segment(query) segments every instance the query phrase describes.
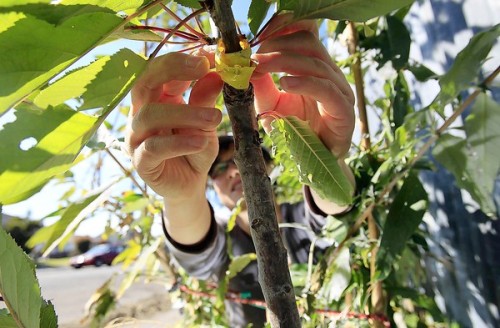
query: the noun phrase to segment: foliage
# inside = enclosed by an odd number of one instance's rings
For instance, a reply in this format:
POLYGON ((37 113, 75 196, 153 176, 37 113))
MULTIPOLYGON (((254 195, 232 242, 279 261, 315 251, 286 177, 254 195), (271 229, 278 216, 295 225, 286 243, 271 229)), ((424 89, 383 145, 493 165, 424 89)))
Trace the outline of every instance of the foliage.
MULTIPOLYGON (((330 217, 319 237, 337 246, 328 249, 321 261, 292 267, 292 275, 305 325, 311 327, 335 322, 330 313, 343 314, 339 321, 369 325, 359 314, 376 314, 371 302, 377 285, 385 291, 385 314, 391 321, 397 313, 403 315, 409 326, 431 326, 435 323, 449 324, 431 298, 420 293, 425 279, 420 261, 427 247, 419 227, 427 207, 427 195, 418 177, 420 171, 430 169, 433 165, 426 156, 431 148, 433 157, 454 175, 457 186, 468 192, 487 215, 494 217, 493 182, 500 168, 495 152, 499 147, 500 106, 492 98, 487 89, 491 80, 479 81, 479 72, 500 32, 499 24, 475 35, 448 72, 440 76, 420 64, 408 61, 411 38, 403 20, 407 10, 412 1, 326 0, 278 0, 277 11, 293 11, 295 20, 306 18, 325 18, 330 39, 340 35, 349 38, 349 23, 359 41, 357 51, 338 62, 356 88, 362 88, 352 72, 356 66, 391 70, 377 99, 368 99, 368 109, 380 117, 378 130, 372 133, 370 149, 356 148, 348 160, 356 176, 358 189, 353 210, 344 216, 330 217), (420 81, 437 79, 441 92, 424 108, 415 108, 411 101, 411 82, 414 78, 420 81), (470 112, 460 128, 466 137, 458 136, 449 126, 472 104, 470 112), (374 238, 366 228, 366 220, 372 220, 381 235, 374 238), (452 107, 452 115, 446 115, 445 106, 452 107)), ((116 1, 68 0, 60 1, 2 1, 0 14, 0 114, 13 118, 0 129, 0 153, 5 154, 0 161, 0 205, 17 203, 37 193, 48 183, 75 183, 70 169, 81 161, 111 159, 123 175, 109 186, 96 188, 100 183, 78 193, 71 189, 60 201, 64 206, 52 214, 60 219, 37 232, 27 245, 45 244, 46 253, 65 242, 83 220, 99 209, 119 220, 119 228, 108 228, 105 234, 128 234, 127 248, 115 261, 132 268, 117 292, 111 290, 109 281, 96 292, 88 307, 89 314, 97 326, 133 281, 143 276, 164 278, 166 284, 176 285, 172 277, 202 294, 179 294, 185 301, 185 312, 189 323, 222 325, 226 323, 221 305, 229 279, 253 259, 254 254, 234 258, 225 281, 216 290, 206 282, 190 278, 170 267, 167 255, 161 253, 162 242, 151 234, 152 218, 161 215, 161 200, 148 193, 119 156, 119 142, 109 134, 122 135, 126 108, 118 107, 150 60, 127 48, 85 64, 84 60, 90 51, 113 40, 123 39, 159 42, 164 36, 136 28, 148 22, 171 28, 178 20, 163 13, 158 1, 116 1), (133 186, 119 195, 111 191, 124 178, 133 186), (119 119, 110 121, 112 111, 119 119)), ((41 297, 33 264, 4 230, 0 229, 0 291, 9 309, 0 311, 0 325, 7 327, 57 327, 53 306, 41 297)), ((277 120, 273 138, 278 160, 285 167, 276 185, 279 190, 300 186, 287 154, 291 152, 301 170, 300 177, 341 203, 349 203, 351 194, 342 179, 333 157, 321 168, 324 152, 308 134, 307 124, 286 116, 277 120), (326 189, 315 184, 316 177, 326 185, 326 189)), ((249 29, 257 39, 272 1, 253 0, 248 12, 249 29)), ((199 1, 179 1, 168 5, 187 16, 185 7, 200 8, 199 1)), ((183 26, 178 26, 180 31, 191 32, 183 26)), ((182 40, 182 33, 172 34, 182 40)))

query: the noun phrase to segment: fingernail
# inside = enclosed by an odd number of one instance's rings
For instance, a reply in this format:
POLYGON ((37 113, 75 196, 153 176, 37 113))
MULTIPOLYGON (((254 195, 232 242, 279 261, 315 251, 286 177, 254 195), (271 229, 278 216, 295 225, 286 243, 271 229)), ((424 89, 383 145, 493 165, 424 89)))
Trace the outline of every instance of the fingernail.
POLYGON ((203 59, 203 57, 189 56, 188 56, 186 60, 186 67, 189 68, 195 69, 196 68, 199 66, 203 59))

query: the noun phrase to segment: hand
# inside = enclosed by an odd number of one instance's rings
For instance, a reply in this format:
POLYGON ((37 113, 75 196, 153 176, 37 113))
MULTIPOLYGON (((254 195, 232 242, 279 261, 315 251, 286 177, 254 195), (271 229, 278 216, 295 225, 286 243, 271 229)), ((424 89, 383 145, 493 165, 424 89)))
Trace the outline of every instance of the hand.
MULTIPOLYGON (((342 72, 331 59, 327 51, 318 38, 318 30, 315 21, 303 21, 289 25, 283 29, 273 32, 285 21, 291 18, 288 14, 277 17, 266 29, 260 38, 268 38, 262 43, 258 53, 253 56, 259 62, 251 81, 254 86, 257 112, 275 111, 283 115, 293 115, 303 120, 308 120, 312 128, 328 148, 339 158, 344 158, 350 148, 355 118, 353 108, 355 100, 354 95, 342 72), (277 89, 269 73, 278 72, 289 74, 280 79, 281 91, 277 89)), ((269 131, 269 121, 264 121, 264 127, 269 131)))
POLYGON ((184 200, 195 195, 204 195, 207 173, 218 153, 218 143, 216 129, 222 118, 221 112, 214 107, 215 101, 222 88, 222 82, 217 74, 210 73, 210 62, 206 57, 189 55, 180 53, 171 53, 154 59, 132 89, 132 102, 126 136, 126 142, 134 165, 142 179, 157 193, 169 201, 184 200), (191 81, 196 81, 192 88, 188 104, 183 101, 183 93, 190 87, 191 81))

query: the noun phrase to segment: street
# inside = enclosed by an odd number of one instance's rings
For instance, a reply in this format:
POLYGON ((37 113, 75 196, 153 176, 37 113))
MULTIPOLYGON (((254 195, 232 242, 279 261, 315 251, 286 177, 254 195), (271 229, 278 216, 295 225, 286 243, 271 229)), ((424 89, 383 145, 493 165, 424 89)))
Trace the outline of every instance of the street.
MULTIPOLYGON (((109 267, 105 266, 102 267, 85 267, 77 270, 69 267, 65 268, 45 268, 37 270, 37 276, 40 281, 42 296, 53 303, 58 317, 59 327, 66 328, 87 327, 79 321, 84 317, 84 308, 91 295, 114 273, 120 273, 120 266, 109 267)), ((176 310, 170 310, 170 299, 168 293, 163 286, 157 283, 134 283, 119 301, 113 313, 118 316, 130 316, 139 319, 146 317, 161 320, 164 324, 153 325, 149 323, 147 327, 171 327, 180 317, 176 310)), ((127 325, 126 327, 145 327, 137 324, 132 326, 127 325)), ((117 287, 120 280, 118 276, 117 283, 112 285, 117 287)))

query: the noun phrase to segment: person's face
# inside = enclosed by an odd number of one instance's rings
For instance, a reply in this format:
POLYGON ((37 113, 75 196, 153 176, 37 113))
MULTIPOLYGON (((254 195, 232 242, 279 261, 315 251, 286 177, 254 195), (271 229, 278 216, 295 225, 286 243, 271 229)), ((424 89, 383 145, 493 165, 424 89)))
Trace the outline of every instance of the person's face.
POLYGON ((214 189, 218 196, 222 204, 231 209, 235 207, 238 201, 243 195, 243 189, 240 174, 233 160, 234 150, 232 147, 219 155, 219 161, 213 168, 211 175, 214 189))

